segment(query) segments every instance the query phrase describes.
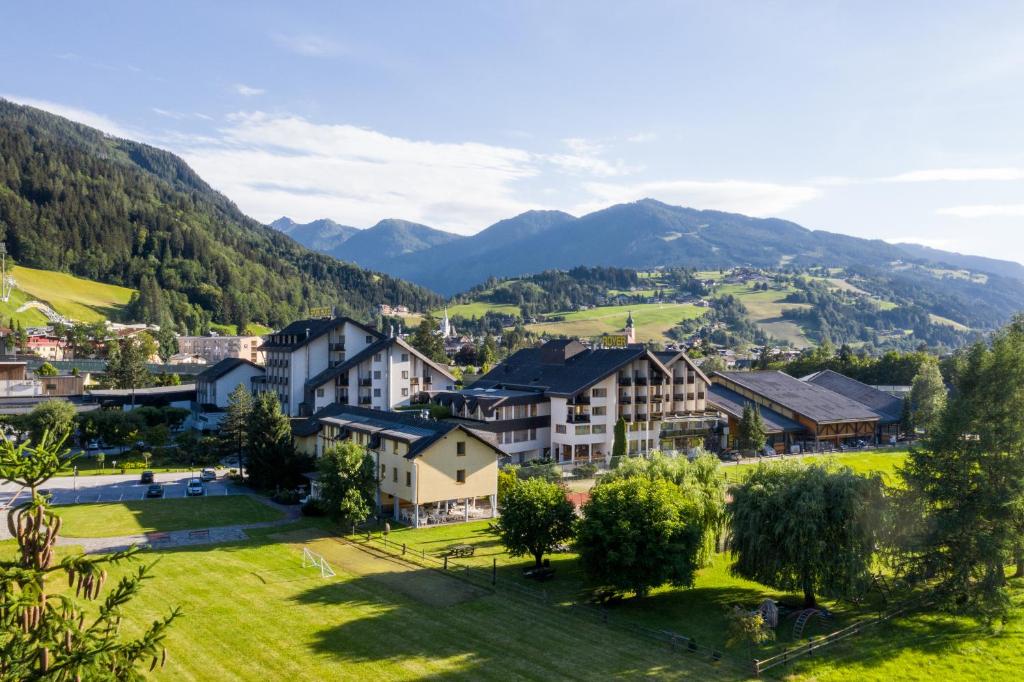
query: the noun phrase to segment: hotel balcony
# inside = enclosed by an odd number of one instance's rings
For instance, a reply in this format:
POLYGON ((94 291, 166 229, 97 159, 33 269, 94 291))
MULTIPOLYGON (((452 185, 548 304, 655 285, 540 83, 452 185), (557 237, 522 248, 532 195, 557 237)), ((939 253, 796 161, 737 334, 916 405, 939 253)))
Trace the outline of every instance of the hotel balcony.
POLYGON ((591 399, 589 395, 579 394, 567 402, 567 405, 591 405, 591 399))
POLYGON ((618 397, 618 403, 628 405, 632 403, 632 397, 627 395, 622 395, 618 397))
POLYGON ((632 384, 632 378, 627 376, 619 375, 618 378, 618 385, 628 386, 632 384))
POLYGON ((643 395, 640 395, 636 396, 635 400, 637 404, 645 404, 649 401, 648 400, 647 396, 643 395))
POLYGON ((334 352, 345 352, 345 342, 333 342, 329 344, 329 351, 334 352))
POLYGON ((370 378, 361 378, 358 385, 361 387, 370 387, 372 384, 372 379, 370 378))
POLYGON ((648 378, 645 376, 640 376, 638 375, 633 378, 637 386, 645 386, 648 382, 648 378))
POLYGON ((673 400, 676 401, 684 401, 685 399, 685 395, 680 393, 678 393, 673 395, 673 400))
POLYGON ((636 416, 636 421, 641 421, 639 422, 647 421, 649 416, 645 413, 637 413, 636 416))
POLYGON ((369 396, 360 396, 358 401, 359 405, 370 405, 373 399, 369 396))
POLYGON ((665 383, 665 379, 661 374, 656 374, 651 377, 650 381, 651 385, 662 385, 665 383))
POLYGON ((587 414, 573 414, 571 413, 567 415, 567 423, 574 424, 579 424, 590 423, 591 419, 591 415, 587 414))

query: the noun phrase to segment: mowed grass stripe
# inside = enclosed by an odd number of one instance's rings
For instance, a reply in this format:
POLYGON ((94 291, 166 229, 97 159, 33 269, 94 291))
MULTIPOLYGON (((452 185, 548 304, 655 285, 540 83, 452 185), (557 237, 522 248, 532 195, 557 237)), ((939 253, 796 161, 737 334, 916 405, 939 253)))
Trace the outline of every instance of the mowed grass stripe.
POLYGON ((283 513, 247 495, 142 500, 114 503, 96 503, 60 506, 52 508, 63 520, 61 535, 69 538, 112 537, 138 534, 153 531, 168 531, 207 528, 239 524, 272 521, 282 518, 283 513))

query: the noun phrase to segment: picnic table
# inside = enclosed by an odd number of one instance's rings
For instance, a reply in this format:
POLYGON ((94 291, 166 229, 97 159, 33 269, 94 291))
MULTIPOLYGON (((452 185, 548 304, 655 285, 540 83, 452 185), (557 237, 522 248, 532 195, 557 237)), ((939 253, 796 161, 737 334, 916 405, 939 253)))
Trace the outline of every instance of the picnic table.
POLYGON ((475 550, 475 546, 466 544, 459 544, 451 546, 446 550, 445 555, 453 558, 470 557, 474 555, 475 550))

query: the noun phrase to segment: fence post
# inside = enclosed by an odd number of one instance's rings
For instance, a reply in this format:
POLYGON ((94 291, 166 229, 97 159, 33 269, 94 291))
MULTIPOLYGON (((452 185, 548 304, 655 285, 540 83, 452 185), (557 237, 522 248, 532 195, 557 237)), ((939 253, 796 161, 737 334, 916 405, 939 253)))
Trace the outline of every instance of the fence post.
POLYGON ((492 558, 492 586, 496 586, 496 558, 492 558))
POLYGON ((406 553, 406 543, 402 543, 402 555, 404 556, 406 553))
POLYGON ((448 568, 448 557, 446 554, 444 557, 444 570, 447 570, 448 568))

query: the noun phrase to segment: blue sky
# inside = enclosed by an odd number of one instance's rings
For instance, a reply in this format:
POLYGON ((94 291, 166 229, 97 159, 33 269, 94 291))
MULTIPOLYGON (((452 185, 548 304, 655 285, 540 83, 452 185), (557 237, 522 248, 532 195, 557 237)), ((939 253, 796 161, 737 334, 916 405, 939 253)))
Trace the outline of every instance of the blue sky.
POLYGON ((557 208, 577 214, 646 196, 677 204, 788 218, 810 227, 1024 261, 1024 3, 954 2, 847 3, 679 2, 465 2, 322 3, 196 2, 151 3, 81 2, 11 3, 0 9, 2 71, 0 95, 179 152, 208 181, 256 219, 327 217, 364 228, 385 217, 400 217, 467 234, 530 208, 557 208))

